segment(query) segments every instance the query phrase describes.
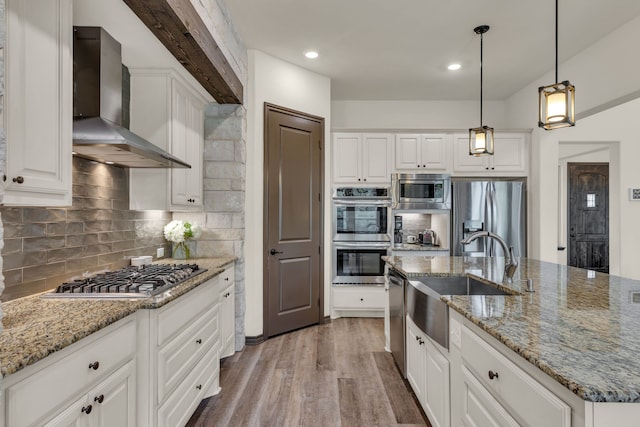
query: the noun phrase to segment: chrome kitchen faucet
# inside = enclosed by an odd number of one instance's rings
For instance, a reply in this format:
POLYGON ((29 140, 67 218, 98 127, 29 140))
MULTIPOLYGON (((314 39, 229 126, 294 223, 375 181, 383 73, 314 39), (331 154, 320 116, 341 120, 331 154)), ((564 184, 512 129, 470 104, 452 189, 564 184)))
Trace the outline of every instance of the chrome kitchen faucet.
POLYGON ((518 263, 514 255, 512 246, 508 246, 502 237, 496 234, 486 231, 479 231, 468 236, 460 242, 462 245, 466 245, 481 237, 489 237, 497 240, 503 249, 505 260, 505 265, 503 281, 504 283, 511 284, 513 280, 513 276, 518 266, 518 263))

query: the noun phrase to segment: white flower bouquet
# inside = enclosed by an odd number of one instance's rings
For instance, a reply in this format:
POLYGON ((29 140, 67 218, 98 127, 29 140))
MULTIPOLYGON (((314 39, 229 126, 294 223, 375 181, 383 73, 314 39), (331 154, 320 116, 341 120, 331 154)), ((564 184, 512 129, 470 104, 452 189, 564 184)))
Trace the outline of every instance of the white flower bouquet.
POLYGON ((186 259, 190 258, 190 249, 186 242, 190 239, 198 239, 202 233, 202 229, 198 224, 180 220, 173 220, 164 227, 164 238, 174 243, 173 253, 174 251, 174 258, 176 258, 176 252, 182 251, 186 259))

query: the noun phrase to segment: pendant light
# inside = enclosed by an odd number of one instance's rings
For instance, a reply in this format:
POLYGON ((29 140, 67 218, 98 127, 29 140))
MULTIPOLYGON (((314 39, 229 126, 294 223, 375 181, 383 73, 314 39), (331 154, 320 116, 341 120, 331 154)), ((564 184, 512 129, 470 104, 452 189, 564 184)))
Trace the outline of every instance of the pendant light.
POLYGON ((575 87, 567 81, 558 82, 558 0, 555 0, 555 80, 557 83, 551 85, 539 87, 539 121, 538 126, 546 130, 551 130, 564 127, 575 126, 575 111, 574 107, 575 87))
POLYGON ((482 122, 483 118, 482 114, 483 108, 483 35, 491 28, 487 25, 482 25, 474 28, 474 32, 480 35, 481 42, 480 45, 480 127, 469 129, 469 154, 475 156, 490 155, 494 155, 494 129, 487 126, 483 126, 482 122))

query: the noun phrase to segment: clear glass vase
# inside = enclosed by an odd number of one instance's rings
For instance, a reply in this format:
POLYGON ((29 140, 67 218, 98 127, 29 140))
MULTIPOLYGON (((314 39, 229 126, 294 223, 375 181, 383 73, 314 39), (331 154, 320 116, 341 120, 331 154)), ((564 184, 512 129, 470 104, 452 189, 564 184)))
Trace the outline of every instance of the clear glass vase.
POLYGON ((173 244, 172 253, 172 259, 186 260, 195 257, 196 253, 195 249, 195 242, 187 240, 182 242, 176 243, 173 244))

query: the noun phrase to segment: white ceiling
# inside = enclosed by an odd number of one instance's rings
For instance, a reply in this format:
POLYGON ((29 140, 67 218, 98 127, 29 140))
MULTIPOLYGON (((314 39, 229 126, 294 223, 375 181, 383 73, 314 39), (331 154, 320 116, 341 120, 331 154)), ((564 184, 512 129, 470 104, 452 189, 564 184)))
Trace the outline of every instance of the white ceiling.
MULTIPOLYGON (((492 28, 484 37, 484 100, 503 100, 554 68, 554 0, 225 0, 230 10, 234 26, 248 49, 256 49, 331 78, 333 100, 473 100, 479 98, 480 37, 472 31, 476 26, 486 24, 492 28), (303 52, 310 49, 317 50, 321 56, 314 60, 305 59, 303 52), (456 72, 447 71, 447 65, 453 61, 462 63, 462 69, 456 72)), ((559 52, 560 62, 569 58, 640 14, 640 0, 559 0, 559 21, 560 27, 559 52)), ((572 76, 563 75, 560 67, 559 80, 570 80, 572 76)))

